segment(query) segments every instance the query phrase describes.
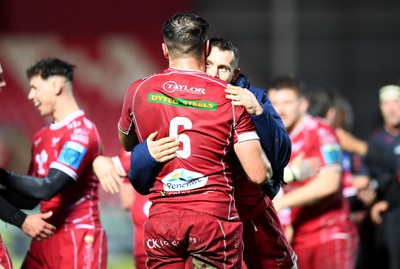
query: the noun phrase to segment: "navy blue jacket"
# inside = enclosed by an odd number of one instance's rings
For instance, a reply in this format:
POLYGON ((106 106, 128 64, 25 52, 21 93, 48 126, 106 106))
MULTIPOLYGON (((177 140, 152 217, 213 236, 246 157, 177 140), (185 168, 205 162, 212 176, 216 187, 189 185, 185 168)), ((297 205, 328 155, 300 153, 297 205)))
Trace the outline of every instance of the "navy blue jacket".
MULTIPOLYGON (((272 199, 277 193, 283 180, 283 173, 284 167, 289 163, 291 152, 291 142, 280 117, 273 107, 266 94, 264 89, 255 88, 251 86, 247 77, 240 74, 235 84, 236 85, 249 90, 253 93, 263 109, 263 113, 259 115, 251 115, 254 124, 260 139, 261 144, 271 164, 273 171, 273 177, 263 188, 268 196, 272 199)), ((148 194, 154 182, 155 177, 161 168, 162 164, 153 159, 150 154, 147 147, 147 143, 144 142, 136 146, 131 156, 131 164, 128 176, 132 184, 137 191, 142 194, 148 194)))

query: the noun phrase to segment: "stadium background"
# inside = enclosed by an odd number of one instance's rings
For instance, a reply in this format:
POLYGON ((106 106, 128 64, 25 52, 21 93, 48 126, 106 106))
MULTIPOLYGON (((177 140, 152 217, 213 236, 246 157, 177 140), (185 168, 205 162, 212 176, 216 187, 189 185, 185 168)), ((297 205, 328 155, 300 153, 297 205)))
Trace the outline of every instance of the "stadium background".
MULTIPOLYGON (((42 119, 32 104, 27 100, 28 84, 25 75, 26 68, 43 57, 56 56, 76 64, 75 92, 79 102, 89 116, 97 125, 103 141, 105 155, 117 154, 119 149, 116 126, 125 90, 132 81, 162 69, 168 65, 161 53, 161 23, 177 12, 188 11, 204 16, 210 23, 210 35, 231 38, 241 50, 241 70, 249 76, 254 86, 265 87, 271 77, 284 73, 296 74, 306 82, 306 86, 337 90, 350 100, 354 110, 355 122, 353 132, 363 138, 379 124, 378 90, 383 84, 400 79, 400 2, 396 0, 377 1, 371 0, 328 1, 262 0, 243 1, 233 0, 208 1, 192 0, 169 0, 136 1, 122 0, 114 2, 89 0, 83 1, 49 1, 0 0, 0 58, 8 86, 0 95, 0 165, 21 173, 26 172, 30 156, 30 139, 35 132, 51 119, 42 119)), ((128 213, 118 209, 118 197, 101 193, 102 218, 109 237, 110 268, 125 268, 119 261, 130 264, 131 240, 132 229, 128 213)), ((18 230, 0 221, 0 229, 18 268, 19 260, 26 250, 28 239, 18 230)))

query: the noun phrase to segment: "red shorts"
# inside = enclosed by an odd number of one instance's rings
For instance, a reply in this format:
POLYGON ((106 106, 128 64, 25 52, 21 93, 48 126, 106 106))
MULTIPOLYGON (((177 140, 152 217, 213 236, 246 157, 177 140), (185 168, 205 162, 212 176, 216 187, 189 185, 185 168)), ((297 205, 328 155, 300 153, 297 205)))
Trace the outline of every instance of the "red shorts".
POLYGON ((249 269, 270 268, 289 269, 293 267, 296 257, 292 248, 286 238, 281 224, 272 203, 269 198, 265 198, 266 206, 264 213, 250 221, 244 222, 243 227, 244 255, 244 261, 249 269))
POLYGON ((144 226, 145 232, 145 248, 147 256, 147 262, 146 264, 148 268, 181 269, 185 268, 186 261, 191 257, 208 265, 218 268, 242 268, 243 243, 242 242, 242 224, 238 221, 226 221, 205 213, 186 210, 177 210, 166 213, 153 215, 146 222, 144 226))
POLYGON ((0 268, 8 269, 12 269, 12 263, 9 254, 5 245, 2 239, 0 234, 0 268))
POLYGON ((310 243, 300 244, 292 244, 298 256, 298 268, 323 269, 350 269, 354 268, 355 260, 355 254, 358 242, 358 236, 353 224, 348 221, 344 221, 336 225, 332 225, 332 227, 328 227, 319 232, 320 236, 326 238, 330 237, 330 239, 311 246, 310 243))
POLYGON ((73 269, 77 268, 82 269, 101 269, 106 269, 107 263, 107 241, 104 229, 102 228, 90 229, 73 229, 66 231, 61 228, 50 239, 39 242, 35 240, 32 240, 29 250, 21 267, 21 268, 38 269, 73 269))

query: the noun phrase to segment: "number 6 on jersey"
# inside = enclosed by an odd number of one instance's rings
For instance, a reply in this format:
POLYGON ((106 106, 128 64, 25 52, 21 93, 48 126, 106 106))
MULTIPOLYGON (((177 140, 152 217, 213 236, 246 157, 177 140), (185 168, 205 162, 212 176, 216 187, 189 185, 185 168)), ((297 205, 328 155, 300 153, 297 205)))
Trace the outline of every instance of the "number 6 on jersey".
POLYGON ((183 128, 187 130, 192 128, 192 123, 189 118, 183 117, 175 117, 170 121, 169 135, 176 138, 183 145, 182 150, 179 150, 176 152, 178 157, 186 159, 187 158, 191 155, 191 150, 190 139, 188 135, 184 134, 179 134, 178 136, 178 128, 179 126, 183 126, 183 128))

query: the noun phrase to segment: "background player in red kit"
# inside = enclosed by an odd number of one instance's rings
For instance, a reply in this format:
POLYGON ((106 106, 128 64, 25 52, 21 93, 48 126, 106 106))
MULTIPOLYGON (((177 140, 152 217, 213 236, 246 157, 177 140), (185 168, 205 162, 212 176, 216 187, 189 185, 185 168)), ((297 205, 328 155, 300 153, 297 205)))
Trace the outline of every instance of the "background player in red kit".
MULTIPOLYGON (((22 205, 21 200, 24 200, 24 198, 15 193, 10 193, 5 189, 0 189, 0 219, 6 222, 16 226, 21 229, 24 233, 33 238, 40 241, 48 238, 56 231, 54 226, 43 221, 52 215, 52 212, 48 212, 43 214, 36 214, 28 215, 17 208, 15 204, 10 204, 13 202, 18 204, 16 205, 22 205), (7 200, 8 196, 13 196, 11 201, 7 200)), ((0 267, 7 269, 12 268, 12 263, 7 250, 0 235, 0 267)), ((0 63, 0 93, 6 85, 6 82, 3 77, 3 70, 0 63)), ((31 201, 25 202, 26 205, 30 204, 28 209, 35 206, 39 202, 30 200, 31 201)))
POLYGON ((17 190, 26 195, 45 200, 41 202, 41 212, 53 211, 53 215, 48 221, 59 229, 50 239, 42 242, 33 241, 21 268, 106 268, 107 253, 105 232, 100 222, 98 204, 98 181, 92 172, 92 161, 100 154, 101 148, 100 141, 96 127, 79 108, 73 95, 72 86, 74 66, 57 58, 48 58, 38 62, 27 70, 27 74, 30 81, 30 91, 28 97, 38 109, 42 116, 52 116, 54 122, 49 126, 44 128, 34 135, 32 146, 32 158, 29 171, 30 176, 26 176, 9 173, 1 178, 1 183, 10 189, 17 190))
MULTIPOLYGON (((144 229, 143 225, 148 218, 149 208, 151 204, 148 199, 148 195, 142 195, 136 192, 129 181, 127 175, 130 167, 131 153, 121 149, 120 154, 114 157, 98 156, 93 163, 94 171, 105 191, 111 193, 120 193, 120 203, 122 208, 130 212, 134 228, 133 240, 134 244, 133 250, 134 264, 137 269, 146 269, 146 255, 143 242, 144 240, 144 229)), ((157 158, 157 162, 165 162, 176 157, 175 153, 179 148, 179 143, 174 137, 168 137, 162 138, 156 141, 152 141, 156 138, 157 131, 149 136, 146 142, 151 155, 157 158)))
POLYGON ((274 199, 274 203, 277 211, 283 208, 291 208, 291 220, 294 232, 292 245, 298 257, 298 268, 318 268, 325 269, 354 268, 354 256, 357 240, 356 228, 350 219, 349 205, 343 196, 340 185, 342 175, 341 160, 341 148, 334 131, 327 123, 318 118, 314 118, 306 114, 307 108, 307 102, 303 95, 301 85, 297 79, 287 76, 282 76, 273 81, 268 93, 270 99, 283 121, 292 141, 292 151, 291 162, 300 156, 307 158, 317 157, 320 159, 321 167, 316 177, 290 183, 284 188, 285 194, 274 199))
POLYGON ((204 73, 205 58, 208 23, 199 16, 184 13, 175 15, 164 24, 163 29, 164 42, 163 47, 164 54, 169 60, 170 68, 161 73, 136 81, 130 86, 126 95, 119 125, 121 143, 126 150, 132 150, 137 141, 135 135, 140 143, 156 129, 161 137, 172 136, 178 138, 182 146, 177 153, 178 157, 164 164, 154 183, 150 196, 152 204, 149 218, 145 224, 145 247, 148 258, 146 264, 149 268, 184 268, 186 259, 190 256, 218 268, 242 268, 242 229, 234 203, 230 164, 231 152, 235 151, 251 181, 261 184, 266 183, 272 172, 268 161, 260 145, 249 115, 240 107, 233 107, 223 91, 227 84, 217 79, 211 78, 204 73), (154 119, 149 121, 149 115, 154 119))

